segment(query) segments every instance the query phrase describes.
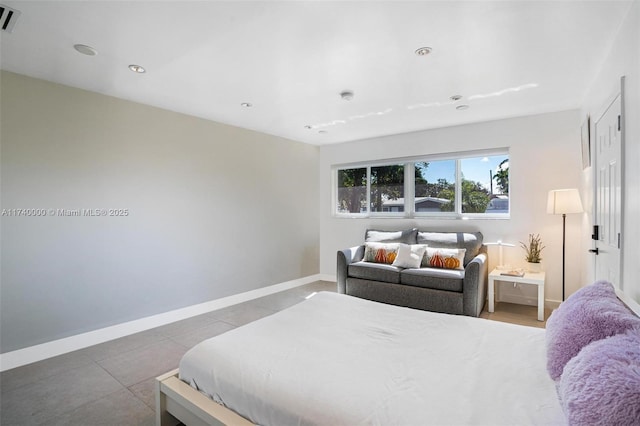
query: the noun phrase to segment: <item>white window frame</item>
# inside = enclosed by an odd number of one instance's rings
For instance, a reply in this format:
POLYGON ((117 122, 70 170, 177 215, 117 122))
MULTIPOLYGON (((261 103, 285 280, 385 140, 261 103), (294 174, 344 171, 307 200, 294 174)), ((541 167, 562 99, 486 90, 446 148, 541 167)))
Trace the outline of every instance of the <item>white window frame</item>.
POLYGON ((510 158, 509 148, 499 148, 497 149, 470 151, 453 153, 408 157, 365 162, 332 165, 332 213, 333 217, 354 218, 415 218, 460 219, 464 220, 473 219, 510 219, 511 209, 511 196, 508 213, 462 213, 462 169, 461 160, 466 159, 486 156, 505 155, 510 158), (455 207, 453 212, 415 212, 415 163, 424 162, 442 161, 445 160, 455 160, 455 207), (390 165, 404 165, 404 212, 371 212, 371 167, 387 166, 390 165), (337 211, 338 187, 338 171, 356 168, 367 168, 366 201, 367 211, 363 213, 341 213, 337 211))

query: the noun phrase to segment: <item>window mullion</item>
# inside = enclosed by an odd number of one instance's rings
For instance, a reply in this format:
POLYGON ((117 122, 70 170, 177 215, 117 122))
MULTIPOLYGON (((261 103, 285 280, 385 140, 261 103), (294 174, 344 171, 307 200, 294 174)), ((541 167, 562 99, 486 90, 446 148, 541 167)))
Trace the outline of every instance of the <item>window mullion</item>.
POLYGON ((367 190, 367 194, 366 198, 367 202, 367 215, 371 215, 372 214, 371 207, 371 166, 367 166, 367 187, 366 185, 367 190))
POLYGON ((455 171, 456 175, 455 190, 455 210, 457 214, 462 214, 462 180, 461 163, 461 159, 455 159, 455 171))
POLYGON ((415 213, 415 163, 410 162, 405 164, 404 183, 404 201, 405 217, 413 217, 415 213))

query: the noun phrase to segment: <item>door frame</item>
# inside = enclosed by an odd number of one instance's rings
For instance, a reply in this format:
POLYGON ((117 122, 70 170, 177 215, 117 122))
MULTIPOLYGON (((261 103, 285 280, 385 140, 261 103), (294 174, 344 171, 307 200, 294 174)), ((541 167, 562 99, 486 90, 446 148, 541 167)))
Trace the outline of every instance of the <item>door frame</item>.
MULTIPOLYGON (((593 121, 590 133, 594 136, 590 144, 593 148, 591 151, 593 156, 591 160, 593 165, 591 173, 593 185, 592 186, 592 225, 596 224, 598 171, 596 162, 597 158, 596 139, 596 123, 602 119, 617 97, 620 97, 620 171, 621 175, 620 216, 620 248, 618 270, 618 280, 617 287, 624 292, 624 276, 623 272, 624 260, 624 252, 625 236, 624 232, 625 208, 625 191, 626 187, 625 180, 625 145, 626 133, 625 128, 626 124, 625 103, 625 76, 621 76, 620 81, 620 89, 610 96, 605 104, 599 109, 598 118, 593 121)), ((597 281, 597 257, 593 263, 593 276, 597 281)), ((592 239, 592 248, 596 248, 596 241, 592 239)))

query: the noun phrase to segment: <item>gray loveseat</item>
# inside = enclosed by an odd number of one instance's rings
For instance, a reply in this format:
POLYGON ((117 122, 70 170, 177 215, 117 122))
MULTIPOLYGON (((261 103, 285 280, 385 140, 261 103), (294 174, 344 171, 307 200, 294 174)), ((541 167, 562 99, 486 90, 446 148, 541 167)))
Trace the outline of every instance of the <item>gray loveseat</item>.
POLYGON ((452 248, 467 249, 464 255, 463 270, 426 267, 412 268, 403 268, 389 264, 363 261, 365 254, 365 245, 349 248, 337 252, 337 282, 338 292, 385 303, 426 310, 454 314, 461 314, 475 317, 479 316, 485 303, 487 287, 487 249, 482 243, 483 237, 481 233, 445 232, 424 232, 417 229, 400 231, 385 231, 367 230, 364 242, 400 243, 409 244, 425 244, 433 248, 452 248))

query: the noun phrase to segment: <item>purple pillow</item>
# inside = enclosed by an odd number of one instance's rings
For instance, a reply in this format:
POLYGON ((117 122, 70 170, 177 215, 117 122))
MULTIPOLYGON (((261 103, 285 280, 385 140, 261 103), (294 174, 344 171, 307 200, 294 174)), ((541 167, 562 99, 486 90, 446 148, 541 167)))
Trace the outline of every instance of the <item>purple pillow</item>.
POLYGON ((559 382, 558 391, 569 425, 640 425, 640 331, 632 330, 625 333, 591 343, 582 349, 579 354, 568 362, 559 382))
POLYGON ((553 380, 558 380, 562 374, 565 365, 585 346, 594 341, 622 333, 634 327, 640 327, 640 319, 636 316, 617 298, 612 284, 606 281, 598 281, 577 291, 572 295, 555 310, 547 321, 546 330, 547 362, 547 370, 553 380))

